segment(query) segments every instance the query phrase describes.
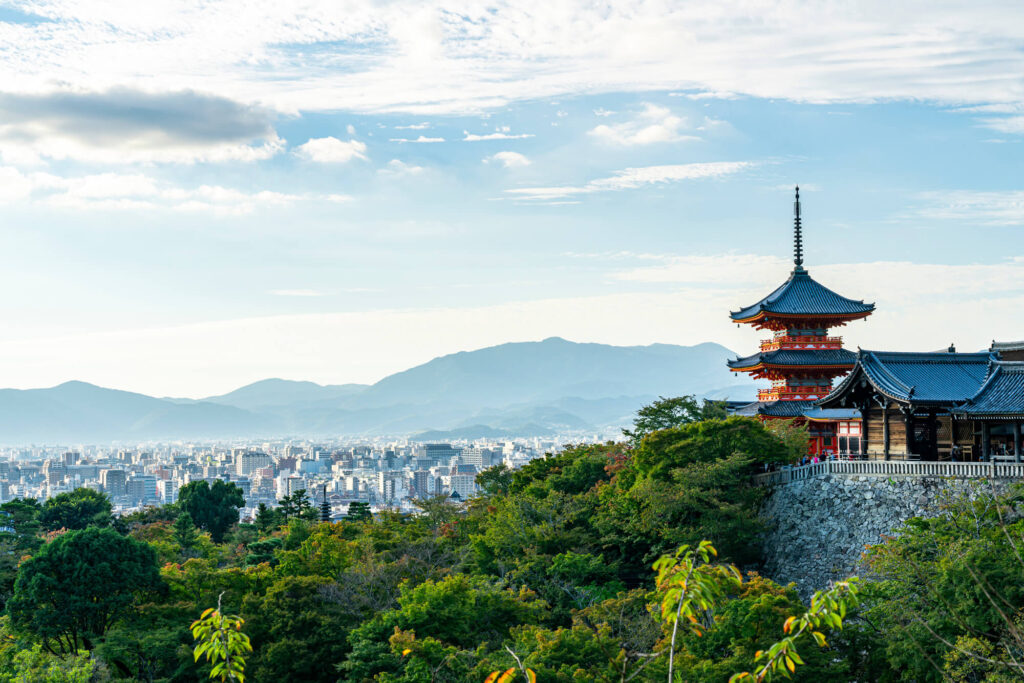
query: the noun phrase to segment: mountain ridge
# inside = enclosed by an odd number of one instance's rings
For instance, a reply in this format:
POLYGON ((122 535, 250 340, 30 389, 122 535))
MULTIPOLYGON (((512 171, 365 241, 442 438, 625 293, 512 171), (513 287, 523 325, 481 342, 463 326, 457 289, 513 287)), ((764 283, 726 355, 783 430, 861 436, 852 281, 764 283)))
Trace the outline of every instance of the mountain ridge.
POLYGON ((222 394, 198 399, 158 398, 135 392, 106 388, 76 380, 43 389, 0 389, 0 442, 11 444, 36 443, 83 443, 192 439, 197 440, 281 436, 402 436, 425 433, 531 435, 599 430, 627 423, 637 408, 661 395, 691 394, 753 398, 755 385, 736 385, 724 362, 734 353, 713 341, 691 346, 661 344, 626 346, 574 342, 553 337, 537 342, 515 342, 449 354, 386 377, 371 385, 352 384, 322 385, 314 382, 267 378, 222 394))

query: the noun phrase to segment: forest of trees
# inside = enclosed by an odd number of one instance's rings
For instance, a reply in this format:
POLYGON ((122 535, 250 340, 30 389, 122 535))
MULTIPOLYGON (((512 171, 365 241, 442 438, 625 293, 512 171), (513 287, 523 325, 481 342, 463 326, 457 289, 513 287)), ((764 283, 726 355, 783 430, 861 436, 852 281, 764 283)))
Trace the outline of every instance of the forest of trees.
POLYGON ((778 670, 802 681, 1011 681, 1024 679, 1024 502, 1018 492, 951 501, 942 517, 910 521, 898 536, 866 551, 872 576, 856 584, 856 604, 826 594, 815 606, 802 605, 794 586, 780 586, 758 575, 763 527, 756 513, 764 491, 749 484, 751 471, 793 458, 796 440, 751 420, 703 410, 677 410, 668 422, 641 415, 627 442, 571 447, 512 472, 501 465, 479 475, 480 496, 456 504, 442 497, 419 501, 420 515, 355 510, 344 522, 320 523, 306 496, 296 494, 276 509, 262 508, 253 523, 238 523, 241 495, 232 484, 196 482, 182 488, 179 503, 116 518, 105 495, 82 489, 45 501, 17 500, 1 505, 15 531, 0 535, 0 681, 93 681, 196 682, 208 680, 217 660, 194 654, 197 642, 215 632, 244 632, 252 649, 243 656, 245 681, 482 682, 506 671, 505 681, 669 681, 721 683, 777 657, 778 670))

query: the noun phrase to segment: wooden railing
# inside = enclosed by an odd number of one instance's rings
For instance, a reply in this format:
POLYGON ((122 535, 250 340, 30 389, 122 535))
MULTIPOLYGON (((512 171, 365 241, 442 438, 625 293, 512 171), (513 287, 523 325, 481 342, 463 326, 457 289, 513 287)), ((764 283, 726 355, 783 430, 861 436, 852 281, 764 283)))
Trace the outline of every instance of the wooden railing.
POLYGON ((788 483, 830 474, 848 474, 857 475, 977 478, 1001 478, 1024 479, 1024 463, 1008 462, 973 463, 912 461, 854 461, 830 460, 803 466, 785 468, 777 471, 758 474, 753 477, 755 484, 765 486, 788 483))
POLYGON ((760 347, 761 351, 770 351, 782 348, 795 349, 803 349, 812 348, 816 349, 835 348, 842 348, 842 337, 796 336, 779 336, 761 341, 760 347))

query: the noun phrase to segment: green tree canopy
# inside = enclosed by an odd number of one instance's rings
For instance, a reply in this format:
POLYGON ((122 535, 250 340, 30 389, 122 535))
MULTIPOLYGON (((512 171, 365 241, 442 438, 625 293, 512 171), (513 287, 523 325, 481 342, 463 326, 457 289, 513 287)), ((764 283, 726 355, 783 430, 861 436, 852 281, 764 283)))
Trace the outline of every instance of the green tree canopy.
POLYGON ((661 397, 656 401, 639 409, 632 430, 622 429, 623 435, 630 439, 633 445, 638 445, 643 437, 653 432, 711 419, 724 419, 727 415, 724 405, 720 402, 706 400, 699 402, 693 395, 669 398, 661 397))
POLYGON ((345 518, 351 521, 366 521, 372 519, 372 514, 369 502, 357 501, 350 501, 345 518))
POLYGON ((438 582, 428 580, 415 587, 403 586, 398 608, 379 614, 352 632, 349 640, 353 650, 342 668, 350 680, 369 680, 379 673, 399 670, 412 662, 391 651, 389 639, 398 632, 414 632, 416 638, 433 638, 448 646, 471 651, 479 647, 497 647, 514 626, 535 621, 543 612, 545 604, 528 591, 518 592, 501 588, 497 582, 460 575, 455 575, 438 582))
POLYGON ((498 493, 505 493, 511 484, 513 471, 504 462, 484 470, 477 475, 476 479, 476 483, 485 494, 490 495, 498 493))
POLYGON ((110 526, 112 506, 106 494, 87 488, 78 488, 70 492, 62 493, 46 501, 38 518, 44 529, 49 530, 66 529, 70 530, 83 529, 89 526, 110 526))
POLYGON ((651 432, 644 437, 634 455, 634 464, 638 473, 651 478, 666 480, 673 469, 697 463, 710 463, 722 460, 736 453, 745 455, 754 463, 780 463, 789 460, 789 452, 785 444, 759 421, 753 418, 735 416, 722 420, 709 420, 651 432))
POLYGON ((315 576, 284 577, 274 583, 263 596, 252 595, 247 597, 242 610, 254 649, 249 670, 254 681, 302 681, 310 683, 333 683, 339 678, 333 667, 323 666, 324 662, 340 662, 348 651, 347 632, 359 623, 359 617, 347 611, 346 606, 331 598, 330 590, 332 583, 329 579, 315 576))
POLYGON ((239 521, 239 510, 245 504, 242 490, 233 483, 215 479, 212 485, 204 480, 187 483, 179 492, 178 505, 181 510, 188 513, 197 527, 209 532, 214 543, 221 543, 227 530, 239 521))
POLYGON ((280 515, 272 508, 268 507, 265 503, 260 502, 255 517, 255 524, 259 532, 265 534, 277 528, 281 522, 280 515))
POLYGON ((298 518, 310 521, 316 521, 318 518, 318 512, 313 506, 305 489, 300 489, 280 499, 277 511, 285 521, 294 518, 298 518))
POLYGON ((15 585, 14 593, 7 607, 15 629, 41 639, 45 649, 56 654, 74 654, 83 649, 92 649, 97 639, 126 614, 140 595, 160 591, 164 585, 157 568, 155 553, 148 545, 108 529, 90 528, 64 533, 41 549, 39 553, 22 564, 15 585))

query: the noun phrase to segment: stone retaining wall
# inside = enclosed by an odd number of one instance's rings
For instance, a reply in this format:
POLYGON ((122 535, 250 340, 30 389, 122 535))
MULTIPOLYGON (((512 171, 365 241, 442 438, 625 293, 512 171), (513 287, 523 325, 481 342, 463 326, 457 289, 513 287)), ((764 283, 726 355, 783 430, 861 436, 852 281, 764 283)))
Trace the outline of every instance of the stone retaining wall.
POLYGON ((765 546, 765 575, 782 584, 795 582, 805 598, 831 581, 865 573, 861 558, 866 546, 879 543, 884 535, 892 534, 908 519, 915 516, 935 516, 941 513, 940 505, 952 496, 975 495, 980 491, 1002 490, 1011 480, 992 480, 944 478, 929 476, 885 476, 827 474, 774 486, 761 508, 761 516, 769 525, 765 546))

